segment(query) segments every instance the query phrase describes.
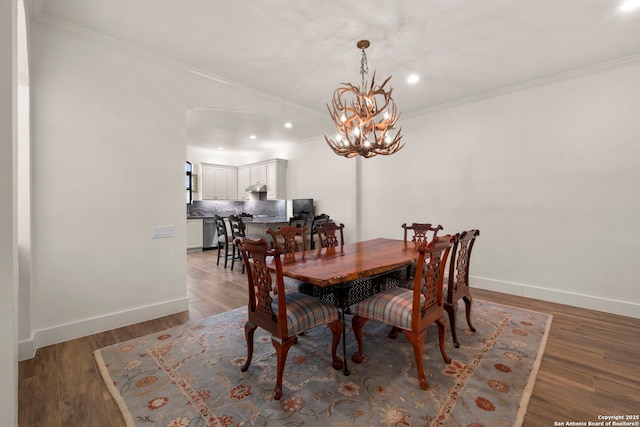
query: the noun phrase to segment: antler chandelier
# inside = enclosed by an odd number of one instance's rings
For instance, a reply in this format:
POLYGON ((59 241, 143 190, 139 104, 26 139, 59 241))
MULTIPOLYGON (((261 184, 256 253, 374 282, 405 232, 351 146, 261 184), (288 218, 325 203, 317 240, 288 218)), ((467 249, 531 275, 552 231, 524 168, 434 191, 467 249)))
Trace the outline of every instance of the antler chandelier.
POLYGON ((342 87, 335 90, 332 100, 332 107, 327 106, 330 115, 337 129, 337 134, 333 140, 325 135, 326 141, 336 154, 349 158, 359 155, 368 158, 378 155, 390 155, 401 149, 405 145, 400 143, 402 137, 401 128, 392 136, 399 115, 392 97, 392 87, 386 92, 385 85, 391 80, 391 75, 379 87, 375 83, 375 70, 369 86, 365 76, 368 72, 368 67, 365 49, 370 45, 369 40, 360 40, 357 44, 358 48, 362 50, 362 55, 360 71, 361 77, 361 86, 357 87, 350 83, 341 83, 342 87))

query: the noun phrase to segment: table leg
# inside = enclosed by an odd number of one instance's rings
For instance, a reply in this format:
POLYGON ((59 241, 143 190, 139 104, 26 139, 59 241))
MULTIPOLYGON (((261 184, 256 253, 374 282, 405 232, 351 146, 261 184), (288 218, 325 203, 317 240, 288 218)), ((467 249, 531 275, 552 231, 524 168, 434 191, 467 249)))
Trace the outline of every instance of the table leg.
POLYGON ((350 374, 347 363, 346 338, 346 323, 345 308, 340 308, 340 312, 342 317, 343 325, 343 335, 342 339, 343 343, 343 358, 344 362, 343 373, 345 376, 349 376, 350 374))

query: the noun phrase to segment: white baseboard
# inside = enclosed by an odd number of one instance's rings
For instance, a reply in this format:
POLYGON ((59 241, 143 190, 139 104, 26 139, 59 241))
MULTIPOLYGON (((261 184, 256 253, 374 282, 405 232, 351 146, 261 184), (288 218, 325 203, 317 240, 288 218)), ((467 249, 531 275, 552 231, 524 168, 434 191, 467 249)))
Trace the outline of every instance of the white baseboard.
POLYGON ((471 285, 480 289, 489 290, 536 299, 605 312, 629 317, 640 318, 640 304, 631 302, 610 299, 588 295, 529 285, 471 276, 470 281, 471 285))
POLYGON ((129 310, 111 313, 96 317, 33 331, 31 339, 18 342, 18 355, 20 361, 34 357, 38 348, 90 335, 109 330, 169 315, 188 310, 189 302, 187 297, 136 308, 129 310))

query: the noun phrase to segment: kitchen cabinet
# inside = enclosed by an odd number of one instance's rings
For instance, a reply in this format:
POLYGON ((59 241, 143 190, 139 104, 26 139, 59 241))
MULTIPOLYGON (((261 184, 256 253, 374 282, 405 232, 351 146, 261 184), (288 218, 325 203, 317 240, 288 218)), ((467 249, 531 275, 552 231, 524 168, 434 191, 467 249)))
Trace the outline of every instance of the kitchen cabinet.
POLYGON ((238 196, 237 168, 231 166, 227 166, 207 164, 201 164, 199 169, 201 178, 200 183, 200 188, 201 200, 236 200, 238 196))
POLYGON ((267 184, 267 164, 259 164, 251 167, 250 172, 251 184, 267 184))
POLYGON ((256 197, 250 192, 245 192, 245 189, 252 185, 265 184, 267 188, 266 199, 271 200, 286 199, 287 160, 281 159, 275 159, 262 162, 245 165, 238 167, 238 192, 239 200, 252 200, 256 197))
POLYGON ((237 173, 237 168, 233 167, 227 169, 226 185, 227 193, 227 198, 230 200, 238 200, 237 173))
POLYGON ((275 200, 286 199, 287 164, 287 161, 282 159, 275 159, 266 162, 267 194, 267 200, 275 200))
POLYGON ((203 245, 203 219, 187 219, 187 250, 201 250, 203 245))
MULTIPOLYGON (((237 188, 238 196, 238 200, 251 200, 251 192, 247 192, 244 190, 251 185, 251 167, 246 166, 238 167, 238 178, 237 176, 238 184, 237 188)), ((265 175, 266 173, 266 167, 265 169, 265 175)))
POLYGON ((266 184, 267 188, 266 200, 279 200, 286 199, 287 160, 281 159, 274 159, 263 162, 245 165, 238 167, 202 163, 198 164, 199 185, 198 192, 194 195, 194 200, 253 200, 253 194, 244 190, 251 185, 258 184, 266 184))
POLYGON ((251 236, 255 238, 263 238, 269 242, 273 241, 272 240, 272 236, 268 234, 266 230, 270 228, 274 230, 281 226, 289 225, 287 218, 272 218, 268 219, 254 218, 250 221, 245 222, 245 232, 247 236, 251 236))

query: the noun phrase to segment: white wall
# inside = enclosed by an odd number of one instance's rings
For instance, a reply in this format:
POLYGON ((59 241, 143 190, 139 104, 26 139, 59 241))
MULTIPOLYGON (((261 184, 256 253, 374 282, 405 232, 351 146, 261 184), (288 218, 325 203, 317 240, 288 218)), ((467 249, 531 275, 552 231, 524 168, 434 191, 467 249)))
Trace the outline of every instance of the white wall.
MULTIPOLYGON (((20 300, 20 308, 31 311, 30 326, 25 322, 20 326, 31 330, 20 344, 20 357, 30 357, 38 347, 187 309, 186 288, 186 207, 184 203, 185 122, 187 110, 194 106, 224 107, 237 110, 281 108, 275 102, 181 69, 178 64, 126 46, 45 21, 32 22, 30 45, 30 85, 32 116, 31 141, 32 169, 32 254, 31 301, 20 300), (151 239, 151 226, 175 226, 175 238, 151 239)), ((234 159, 220 163, 234 164, 234 159)))
POLYGON ((158 88, 166 75, 139 61, 134 72, 128 59, 115 50, 97 49, 87 42, 33 26, 30 50, 32 113, 32 293, 31 305, 33 346, 37 347, 121 324, 186 309, 184 242, 185 229, 182 182, 184 170, 184 148, 179 124, 183 115, 173 118, 163 103, 163 93, 158 88), (176 238, 151 240, 150 228, 158 225, 175 225, 176 238), (167 126, 157 126, 157 121, 165 121, 167 126))
POLYGON ((401 119, 406 146, 395 155, 363 159, 346 159, 334 155, 323 139, 303 144, 293 152, 289 164, 290 197, 313 197, 320 209, 337 218, 353 218, 347 225, 352 240, 378 237, 401 238, 403 222, 430 222, 443 225, 445 232, 454 233, 473 228, 482 230, 474 250, 471 272, 476 287, 632 316, 640 318, 640 289, 637 285, 640 269, 637 257, 640 252, 640 199, 636 197, 640 183, 640 119, 640 57, 577 72, 447 108, 401 119))
POLYGON ((15 122, 16 101, 15 50, 16 42, 15 1, 0 2, 0 201, 0 343, 0 397, 0 426, 17 426, 18 358, 17 353, 17 267, 16 202, 16 165, 15 122))
MULTIPOLYGON (((287 171, 288 175, 287 188, 287 195, 288 199, 305 198, 313 198, 316 214, 326 213, 334 220, 345 225, 345 239, 347 243, 357 241, 356 227, 357 223, 356 211, 357 207, 356 200, 356 168, 357 160, 336 156, 326 143, 324 139, 319 137, 315 140, 302 143, 292 149, 288 157, 287 171)), ((327 120, 329 126, 331 121, 327 120)))
POLYGON ((639 60, 574 75, 489 98, 403 120, 405 148, 389 158, 378 157, 364 162, 362 195, 366 239, 376 236, 400 237, 402 222, 429 222, 443 224, 445 232, 455 233, 466 229, 477 228, 482 231, 474 250, 472 271, 475 286, 640 317, 640 291, 637 285, 640 269, 637 257, 640 253, 640 200, 637 196, 640 183, 640 119, 640 64, 639 60))

